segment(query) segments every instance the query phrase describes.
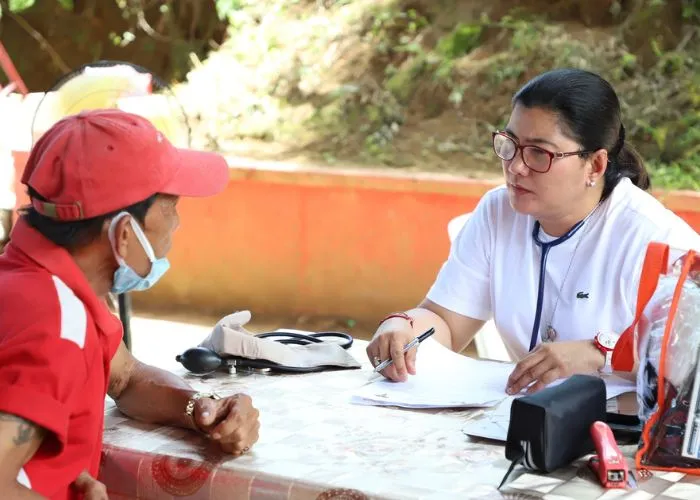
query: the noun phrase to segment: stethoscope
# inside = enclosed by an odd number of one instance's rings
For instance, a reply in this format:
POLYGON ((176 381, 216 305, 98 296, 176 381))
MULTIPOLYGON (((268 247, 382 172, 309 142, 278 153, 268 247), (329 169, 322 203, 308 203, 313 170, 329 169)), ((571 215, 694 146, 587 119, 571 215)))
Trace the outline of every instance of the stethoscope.
MULTIPOLYGON (((205 375, 221 370, 232 372, 239 370, 252 370, 267 373, 272 371, 294 373, 307 373, 321 370, 325 367, 309 367, 305 368, 285 366, 274 362, 260 359, 253 359, 236 356, 222 356, 212 350, 202 347, 194 347, 187 350, 181 354, 176 356, 176 361, 180 362, 188 371, 200 375, 205 375)), ((307 345, 315 343, 334 342, 344 349, 349 349, 353 343, 353 336, 340 332, 323 332, 313 333, 287 329, 280 329, 274 331, 254 335, 258 338, 271 339, 282 344, 307 345)))
MULTIPOLYGON (((558 238, 551 241, 545 242, 540 239, 540 222, 536 221, 533 228, 532 237, 536 245, 541 248, 540 265, 536 311, 532 329, 529 351, 531 351, 535 348, 539 334, 543 306, 547 258, 550 249, 563 243, 570 239, 583 226, 587 218, 580 221, 576 224, 566 233, 558 238)), ((555 339, 546 339, 550 341, 555 339)))

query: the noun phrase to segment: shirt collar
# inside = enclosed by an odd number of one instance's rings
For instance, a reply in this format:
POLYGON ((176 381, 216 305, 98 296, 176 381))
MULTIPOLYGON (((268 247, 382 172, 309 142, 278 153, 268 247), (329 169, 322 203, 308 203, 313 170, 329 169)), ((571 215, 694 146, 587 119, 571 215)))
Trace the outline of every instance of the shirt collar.
POLYGON ((98 297, 90 285, 86 277, 68 251, 50 241, 20 217, 13 228, 9 244, 24 254, 38 265, 46 269, 49 273, 58 277, 69 287, 88 309, 99 330, 108 334, 113 334, 116 328, 121 330, 121 322, 109 310, 104 300, 98 297))

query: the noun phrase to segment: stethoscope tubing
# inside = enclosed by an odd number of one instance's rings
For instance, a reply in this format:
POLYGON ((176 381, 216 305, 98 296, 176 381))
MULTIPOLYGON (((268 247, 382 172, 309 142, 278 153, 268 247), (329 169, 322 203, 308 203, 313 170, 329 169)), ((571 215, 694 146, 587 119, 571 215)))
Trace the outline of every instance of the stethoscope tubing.
POLYGON ((258 334, 255 337, 270 339, 283 344, 306 345, 314 343, 320 343, 327 342, 326 338, 336 338, 344 340, 338 343, 343 349, 347 349, 351 347, 353 343, 353 337, 348 334, 340 332, 334 332, 330 331, 326 332, 302 333, 295 331, 281 329, 275 331, 258 334))
POLYGON ((542 241, 539 236, 540 228, 540 222, 536 221, 533 228, 532 237, 535 243, 541 250, 537 300, 534 320, 531 335, 531 339, 529 351, 532 351, 536 346, 540 328, 544 297, 546 270, 546 265, 547 259, 550 249, 567 241, 583 226, 585 219, 580 221, 575 225, 566 233, 557 239, 547 242, 542 241))

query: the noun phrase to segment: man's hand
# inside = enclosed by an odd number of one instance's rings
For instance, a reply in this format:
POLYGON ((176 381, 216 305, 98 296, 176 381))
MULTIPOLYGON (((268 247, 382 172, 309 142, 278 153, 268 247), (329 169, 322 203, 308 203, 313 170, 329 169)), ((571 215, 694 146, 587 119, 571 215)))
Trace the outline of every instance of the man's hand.
POLYGON ((239 394, 217 400, 209 398, 204 398, 197 400, 193 414, 196 426, 213 440, 218 442, 221 448, 226 452, 238 456, 248 451, 258 439, 260 426, 259 419, 259 411, 253 407, 251 398, 244 394, 239 394))
POLYGON ((506 390, 508 394, 517 394, 526 388, 528 395, 538 391, 557 380, 568 377, 574 374, 584 374, 595 373, 605 364, 605 357, 595 346, 591 340, 581 341, 544 343, 539 345, 529 354, 518 363, 509 378, 506 390))
POLYGON ((190 397, 196 393, 184 379, 172 373, 137 361, 122 343, 112 361, 110 379, 109 393, 121 411, 130 417, 146 422, 177 426, 197 430, 206 434, 213 440, 217 441, 223 450, 234 455, 245 453, 258 440, 259 424, 259 411, 253 407, 250 396, 240 394, 218 400, 204 398, 196 401, 192 419, 184 413, 190 397))
POLYGON ((91 476, 87 471, 83 471, 73 483, 72 486, 82 496, 83 500, 108 500, 107 490, 105 485, 91 476))

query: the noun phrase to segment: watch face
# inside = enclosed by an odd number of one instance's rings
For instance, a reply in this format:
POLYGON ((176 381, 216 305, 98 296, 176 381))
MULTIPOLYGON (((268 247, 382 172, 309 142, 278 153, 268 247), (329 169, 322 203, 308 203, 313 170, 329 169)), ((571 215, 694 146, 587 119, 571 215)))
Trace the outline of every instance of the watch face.
POLYGON ((608 332, 599 332, 596 337, 597 341, 602 347, 606 349, 612 350, 614 349, 618 339, 618 336, 608 332))

